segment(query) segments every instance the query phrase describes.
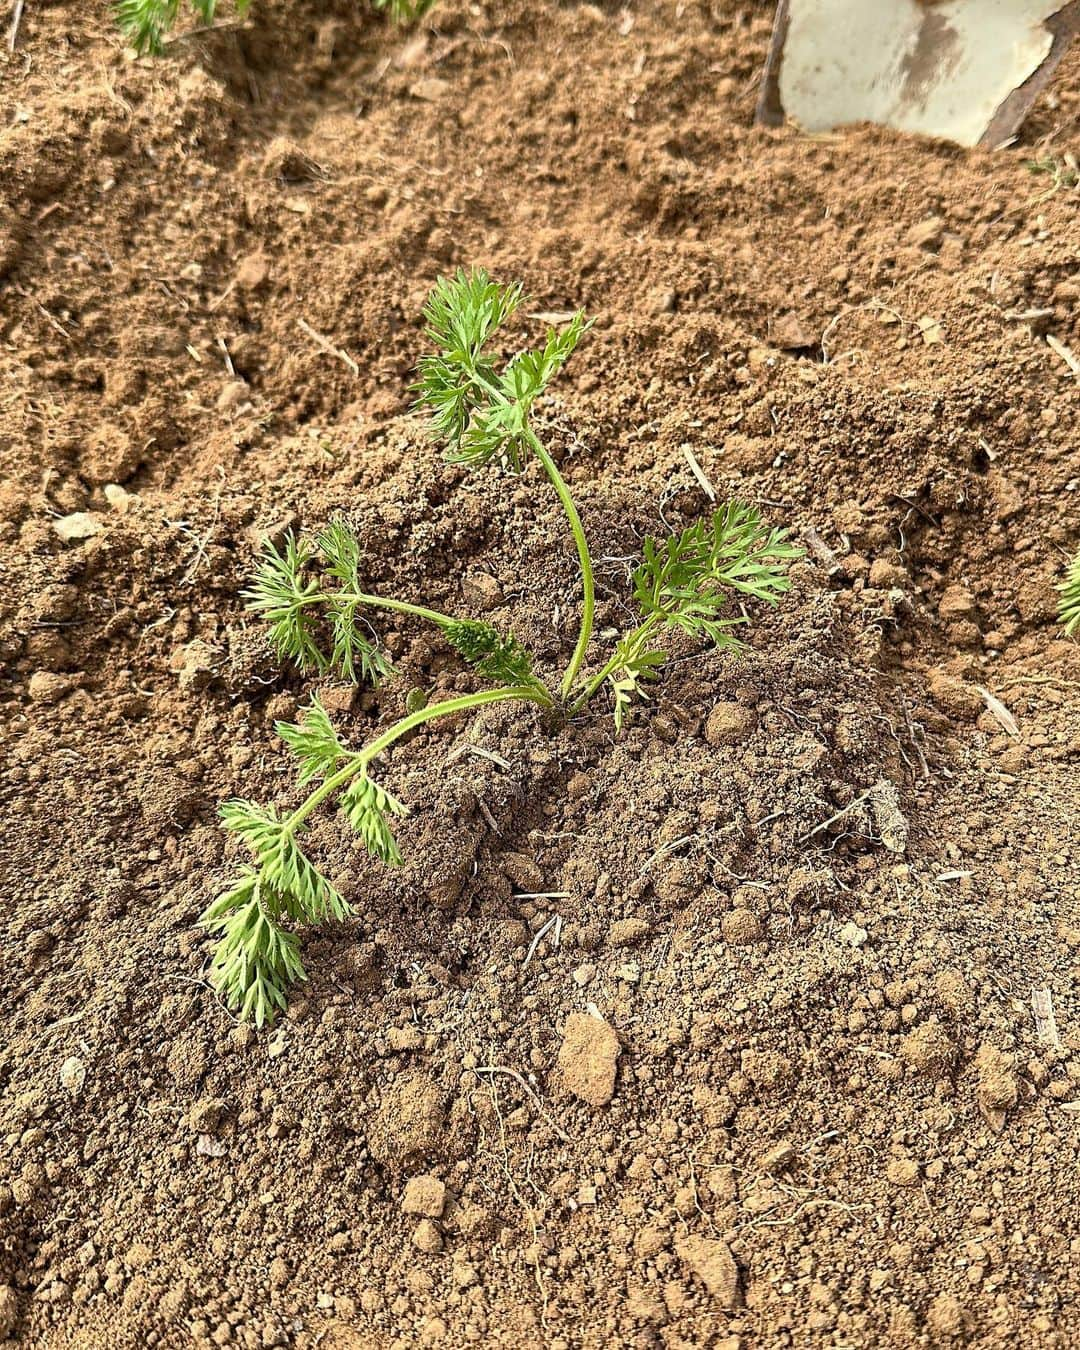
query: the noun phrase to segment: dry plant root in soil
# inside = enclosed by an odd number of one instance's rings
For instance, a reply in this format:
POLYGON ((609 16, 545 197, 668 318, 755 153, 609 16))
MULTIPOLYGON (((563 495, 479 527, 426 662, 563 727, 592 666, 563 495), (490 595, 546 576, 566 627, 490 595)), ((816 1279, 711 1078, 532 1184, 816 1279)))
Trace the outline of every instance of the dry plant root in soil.
POLYGON ((633 595, 641 621, 617 640, 613 654, 594 673, 584 674, 595 614, 595 578, 584 528, 566 483, 532 426, 532 407, 571 356, 589 326, 579 311, 562 330, 549 329, 543 347, 518 353, 501 368, 488 344, 523 301, 521 285, 500 286, 480 270, 440 279, 426 307, 427 335, 437 349, 420 363, 416 405, 431 412, 433 434, 448 444, 447 459, 479 470, 491 465, 521 474, 534 459, 559 496, 577 549, 583 590, 579 636, 562 677, 551 687, 534 673, 532 655, 514 638, 477 619, 446 615, 419 604, 364 592, 360 543, 345 521, 335 520, 313 540, 289 537, 280 551, 270 544, 246 599, 270 624, 274 651, 303 670, 377 682, 391 672, 367 619, 369 611, 392 611, 431 623, 482 679, 496 686, 410 711, 361 750, 343 745, 316 693, 299 723, 278 722, 276 730, 298 760, 297 784, 320 783, 290 814, 238 798, 220 808, 225 827, 247 845, 255 859, 209 907, 201 920, 218 937, 209 977, 230 1008, 261 1026, 285 1008, 288 985, 305 978, 296 934, 283 924, 347 918, 354 911, 305 853, 299 843, 307 820, 324 802, 334 802, 373 857, 390 866, 402 862, 391 823, 407 809, 370 775, 377 758, 396 741, 429 722, 498 702, 531 702, 549 719, 572 718, 605 689, 610 693, 616 730, 621 730, 630 705, 659 674, 667 658, 659 644, 665 629, 676 629, 719 648, 739 646, 734 631, 748 616, 729 613, 734 597, 774 603, 788 587, 784 566, 803 552, 786 540, 786 530, 765 528, 756 509, 732 501, 675 537, 646 541, 643 560, 633 573, 633 595))

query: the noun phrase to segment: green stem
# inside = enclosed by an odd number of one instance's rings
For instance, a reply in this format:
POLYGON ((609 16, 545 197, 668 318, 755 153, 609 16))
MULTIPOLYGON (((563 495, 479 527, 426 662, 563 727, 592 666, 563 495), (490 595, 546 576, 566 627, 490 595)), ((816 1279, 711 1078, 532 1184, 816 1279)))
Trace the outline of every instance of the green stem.
POLYGON ((593 630, 595 607, 595 588, 591 558, 584 529, 572 496, 557 466, 530 428, 526 426, 523 433, 556 490, 567 516, 577 549, 583 583, 583 606, 578 640, 562 681, 562 694, 564 699, 568 696, 584 661, 593 630))
POLYGON ((316 592, 297 601, 297 606, 318 603, 331 603, 336 602, 357 603, 416 616, 442 626, 456 622, 453 617, 425 607, 407 602, 361 592, 316 592))
MULTIPOLYGON (((569 716, 573 717, 582 710, 601 687, 606 679, 619 667, 624 654, 624 642, 620 642, 614 654, 598 673, 589 679, 569 709, 569 716)), ((624 640, 626 648, 633 642, 640 645, 656 625, 656 616, 651 616, 633 632, 628 640, 624 640)))
MULTIPOLYGON (((575 502, 555 462, 544 448, 525 419, 527 414, 523 413, 521 433, 541 463, 560 499, 569 522, 578 554, 583 586, 583 600, 582 617, 578 640, 562 681, 562 697, 566 699, 583 664, 593 629, 595 606, 595 588, 591 558, 585 533, 575 502)), ((470 373, 471 381, 490 397, 504 405, 511 403, 496 381, 474 368, 470 373)))
POLYGON ((291 833, 327 798, 365 769, 369 763, 399 738, 420 725, 439 717, 501 701, 531 701, 545 707, 551 707, 550 697, 542 687, 516 687, 491 689, 457 697, 420 709, 397 722, 363 749, 350 757, 344 767, 328 778, 284 822, 285 829, 291 833))

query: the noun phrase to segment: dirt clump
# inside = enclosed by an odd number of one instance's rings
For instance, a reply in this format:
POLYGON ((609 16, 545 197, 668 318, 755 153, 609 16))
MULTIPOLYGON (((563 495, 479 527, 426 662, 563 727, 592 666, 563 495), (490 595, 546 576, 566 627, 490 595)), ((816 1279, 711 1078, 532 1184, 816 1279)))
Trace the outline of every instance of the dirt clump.
POLYGON ((427 1074, 413 1073, 393 1081, 371 1119, 368 1138, 373 1156, 382 1161, 418 1156, 425 1157, 436 1153, 442 1144, 445 1124, 445 1094, 427 1074))
POLYGON ((675 1250, 678 1257, 702 1283, 710 1295, 720 1307, 730 1310, 735 1309, 740 1297, 738 1268, 729 1246, 721 1239, 697 1237, 691 1237, 675 1242, 675 1250))
POLYGON ((606 1106, 614 1095, 617 1062, 620 1051, 617 1035, 609 1025, 598 1017, 584 1013, 575 1013, 567 1018, 557 1062, 559 1078, 564 1089, 593 1107, 606 1106))
POLYGON ((402 1201, 402 1212, 431 1219, 441 1218, 446 1202, 446 1188, 444 1182, 428 1174, 410 1178, 406 1185, 402 1201))

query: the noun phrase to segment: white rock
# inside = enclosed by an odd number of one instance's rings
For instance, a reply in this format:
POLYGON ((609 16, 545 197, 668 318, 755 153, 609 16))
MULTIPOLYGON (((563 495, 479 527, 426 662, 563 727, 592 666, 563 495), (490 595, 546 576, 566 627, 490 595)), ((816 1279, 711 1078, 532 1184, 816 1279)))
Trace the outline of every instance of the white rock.
POLYGON ((74 1098, 79 1096, 85 1083, 86 1073, 86 1067, 82 1060, 76 1057, 68 1057, 61 1066, 59 1074, 61 1084, 74 1098))
POLYGON ((99 533, 104 527, 100 519, 92 514, 84 512, 76 512, 55 520, 52 525, 56 533, 64 542, 74 542, 87 539, 99 533))
POLYGON ((837 932, 837 936, 840 941, 854 948, 859 948, 866 943, 868 936, 867 930, 860 927, 851 921, 847 921, 837 932))

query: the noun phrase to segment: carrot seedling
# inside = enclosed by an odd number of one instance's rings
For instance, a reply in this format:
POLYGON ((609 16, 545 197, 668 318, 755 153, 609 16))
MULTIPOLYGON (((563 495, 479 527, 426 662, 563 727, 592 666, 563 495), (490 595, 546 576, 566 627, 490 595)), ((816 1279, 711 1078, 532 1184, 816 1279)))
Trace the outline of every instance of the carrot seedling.
POLYGON ((266 620, 276 655, 305 671, 376 684, 393 673, 369 619, 381 609, 429 624, 490 688, 415 707, 359 750, 342 742, 316 694, 298 723, 278 722, 275 729, 297 759, 297 786, 317 784, 289 814, 248 800, 230 800, 220 809, 224 827, 245 842, 253 859, 201 917, 217 940, 209 977, 230 1008, 261 1026, 285 1008, 287 987, 305 976, 294 926, 348 917, 354 911, 303 851, 301 842, 308 820, 323 804, 334 803, 372 856, 390 866, 402 862, 392 825, 406 809, 373 775, 379 756, 402 737, 441 717, 499 702, 532 703, 555 725, 573 718, 600 695, 609 699, 617 731, 667 660, 663 635, 677 630, 719 649, 740 646, 735 630, 749 618, 733 606, 738 598, 775 603, 789 586, 785 567, 802 552, 788 541, 785 529, 767 529, 755 507, 732 501, 670 539, 648 539, 631 583, 640 621, 618 639, 611 654, 591 673, 586 670, 593 629, 596 592, 587 538, 570 490, 532 423, 535 402, 565 365, 590 327, 581 312, 562 328, 548 330, 543 345, 501 363, 491 341, 522 302, 521 286, 498 286, 480 269, 438 281, 425 310, 428 336, 436 349, 420 362, 416 403, 430 414, 433 434, 447 445, 447 459, 477 470, 490 466, 525 473, 534 460, 561 501, 577 552, 582 589, 578 637, 561 675, 537 675, 532 656, 514 636, 476 618, 453 616, 419 603, 381 596, 363 589, 361 544, 346 522, 336 519, 315 537, 288 538, 280 550, 268 545, 245 599, 266 620))

